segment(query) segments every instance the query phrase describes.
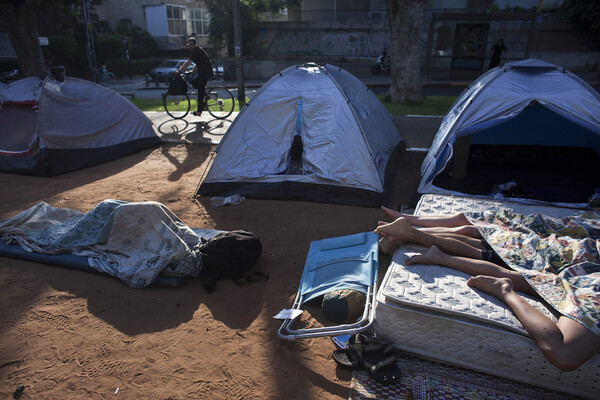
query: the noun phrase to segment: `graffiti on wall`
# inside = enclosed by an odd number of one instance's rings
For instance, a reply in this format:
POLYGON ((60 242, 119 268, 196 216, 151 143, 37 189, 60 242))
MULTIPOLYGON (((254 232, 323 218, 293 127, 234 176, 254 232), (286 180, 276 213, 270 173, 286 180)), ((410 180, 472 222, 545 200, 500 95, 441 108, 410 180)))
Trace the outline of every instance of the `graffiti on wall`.
POLYGON ((294 32, 284 31, 286 32, 278 32, 271 44, 269 54, 291 55, 321 55, 319 32, 312 31, 294 32))
POLYGON ((368 32, 362 33, 330 33, 322 31, 286 32, 279 32, 274 38, 270 47, 270 54, 275 55, 321 55, 347 57, 377 57, 384 48, 389 48, 390 42, 389 33, 368 32))

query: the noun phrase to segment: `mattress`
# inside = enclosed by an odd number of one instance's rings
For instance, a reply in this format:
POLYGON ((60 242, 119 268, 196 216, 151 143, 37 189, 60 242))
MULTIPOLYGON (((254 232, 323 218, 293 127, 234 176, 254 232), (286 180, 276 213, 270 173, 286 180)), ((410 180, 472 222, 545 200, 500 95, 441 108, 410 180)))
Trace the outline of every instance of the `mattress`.
MULTIPOLYGON (((469 275, 442 266, 405 266, 405 260, 416 253, 423 251, 422 247, 405 245, 396 250, 376 297, 375 316, 375 331, 380 339, 392 343, 397 349, 430 359, 521 382, 587 398, 597 398, 600 387, 600 354, 594 357, 576 371, 562 372, 547 361, 535 343, 509 308, 495 297, 471 289, 466 285, 469 275)), ((414 213, 419 215, 450 214, 463 211, 504 208, 527 214, 538 213, 554 216, 566 216, 578 211, 572 209, 475 199, 475 198, 428 194, 422 197, 414 213)), ((552 308, 533 298, 522 295, 530 303, 555 321, 557 316, 552 308)))

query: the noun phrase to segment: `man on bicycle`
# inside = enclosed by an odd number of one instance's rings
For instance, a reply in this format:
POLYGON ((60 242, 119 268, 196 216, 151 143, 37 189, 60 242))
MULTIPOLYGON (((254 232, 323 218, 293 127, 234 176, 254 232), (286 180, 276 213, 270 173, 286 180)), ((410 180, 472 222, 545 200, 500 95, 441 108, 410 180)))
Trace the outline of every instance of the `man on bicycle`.
POLYGON ((197 89, 198 93, 198 110, 193 112, 193 115, 200 116, 204 108, 204 100, 206 84, 213 76, 213 69, 211 61, 208 55, 202 48, 197 46, 196 39, 195 37, 190 37, 187 41, 187 45, 190 52, 189 58, 177 72, 179 75, 193 62, 195 63, 195 67, 192 72, 197 72, 197 76, 190 82, 193 87, 197 89))

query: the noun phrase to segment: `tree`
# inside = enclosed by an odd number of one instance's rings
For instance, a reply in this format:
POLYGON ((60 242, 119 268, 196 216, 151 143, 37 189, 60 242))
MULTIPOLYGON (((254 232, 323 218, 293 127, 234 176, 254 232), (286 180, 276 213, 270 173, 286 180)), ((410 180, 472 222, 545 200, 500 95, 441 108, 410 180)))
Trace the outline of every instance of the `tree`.
POLYGON ((21 73, 25 76, 34 76, 45 77, 46 73, 41 49, 38 37, 37 23, 38 1, 34 0, 0 0, 0 17, 6 25, 8 36, 15 49, 21 69, 21 73))
POLYGON ((561 6, 562 15, 574 25, 578 29, 582 31, 591 41, 596 49, 600 48, 600 1, 596 0, 565 0, 561 6))
POLYGON ((390 50, 391 70, 391 84, 389 94, 392 103, 405 102, 422 103, 423 99, 421 79, 421 62, 422 50, 421 39, 424 9, 424 0, 386 0, 390 20, 391 38, 390 50))
POLYGON ((42 32, 43 36, 60 35, 76 36, 79 30, 76 21, 79 8, 72 6, 81 5, 81 0, 0 0, 0 18, 5 24, 9 39, 14 47, 17 54, 17 59, 23 76, 38 76, 42 78, 46 77, 46 69, 42 49, 39 43, 39 36, 42 32))
MULTIPOLYGON (((280 12, 284 7, 298 4, 298 0, 240 0, 240 7, 243 43, 243 54, 250 54, 249 49, 251 48, 253 39, 259 31, 257 27, 257 23, 260 19, 260 14, 264 12, 280 12)), ((232 0, 204 0, 207 6, 211 17, 209 31, 209 40, 214 44, 227 43, 230 55, 233 53, 233 46, 234 36, 233 25, 232 0)))

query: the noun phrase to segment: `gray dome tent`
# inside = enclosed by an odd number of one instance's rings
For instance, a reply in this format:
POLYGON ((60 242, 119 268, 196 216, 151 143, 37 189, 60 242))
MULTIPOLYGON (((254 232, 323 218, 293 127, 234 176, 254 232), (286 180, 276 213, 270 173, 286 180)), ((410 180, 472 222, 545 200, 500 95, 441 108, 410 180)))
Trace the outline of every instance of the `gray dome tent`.
POLYGON ((229 195, 237 193, 247 197, 269 199, 288 199, 360 205, 377 206, 385 202, 390 173, 386 170, 396 149, 405 144, 389 113, 373 93, 353 75, 333 65, 305 64, 288 68, 273 77, 258 90, 234 121, 219 144, 211 167, 197 190, 197 195, 229 195))
POLYGON ((30 77, 0 87, 0 171, 45 176, 53 176, 115 159, 142 149, 163 143, 154 130, 151 121, 133 104, 112 90, 90 82, 74 78, 65 78, 64 82, 30 77))
POLYGON ((421 180, 418 191, 422 193, 493 195, 497 186, 514 181, 518 186, 504 195, 523 202, 540 201, 555 203, 582 204, 600 184, 600 95, 576 75, 558 66, 536 59, 526 59, 492 69, 473 82, 458 98, 442 122, 421 168, 421 180))

